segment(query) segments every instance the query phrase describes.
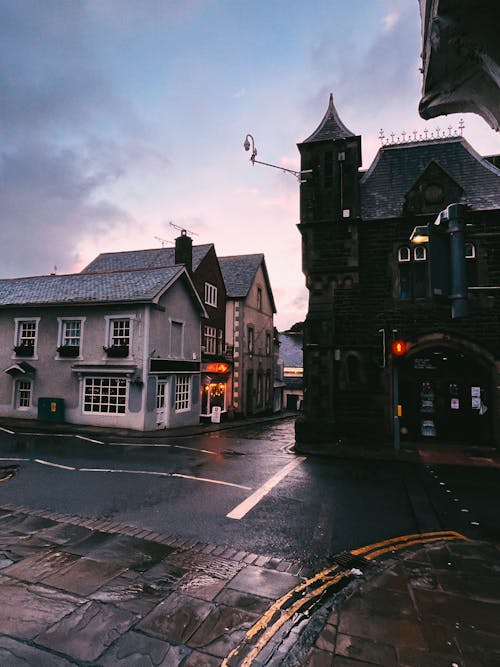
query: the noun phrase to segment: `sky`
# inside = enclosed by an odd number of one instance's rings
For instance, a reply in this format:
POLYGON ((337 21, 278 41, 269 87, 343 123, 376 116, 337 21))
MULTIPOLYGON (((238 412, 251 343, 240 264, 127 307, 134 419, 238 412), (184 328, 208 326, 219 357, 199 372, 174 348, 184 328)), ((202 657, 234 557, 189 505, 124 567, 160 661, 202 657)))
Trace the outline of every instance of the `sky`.
POLYGON ((456 127, 463 116, 465 137, 481 155, 500 153, 500 137, 479 117, 468 113, 424 121, 417 115, 421 89, 420 58, 420 20, 418 0, 117 0, 0 0, 0 276, 7 277, 78 272, 100 252, 170 246, 179 232, 170 222, 193 233, 194 244, 214 243, 218 256, 264 252, 277 308, 275 323, 280 331, 305 318, 308 300, 302 272, 297 180, 291 174, 251 163, 242 146, 247 132, 253 136, 260 160, 297 170, 301 167, 296 144, 311 134, 323 118, 331 91, 342 122, 354 133, 362 135, 363 169, 368 169, 380 145, 379 133, 456 127))

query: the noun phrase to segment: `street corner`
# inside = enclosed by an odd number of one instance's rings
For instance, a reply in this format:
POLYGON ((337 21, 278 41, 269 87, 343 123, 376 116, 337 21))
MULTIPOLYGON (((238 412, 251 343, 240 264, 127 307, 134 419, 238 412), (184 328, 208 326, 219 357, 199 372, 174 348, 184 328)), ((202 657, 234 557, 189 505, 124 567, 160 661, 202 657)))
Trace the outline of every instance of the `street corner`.
MULTIPOLYGON (((383 606, 396 609, 396 616, 392 621, 392 631, 404 631, 414 649, 426 650, 420 628, 413 629, 406 616, 415 615, 406 585, 407 599, 403 599, 403 575, 391 572, 394 566, 409 559, 408 577, 420 575, 420 582, 424 581, 424 573, 414 570, 411 555, 418 554, 431 545, 463 544, 467 538, 453 531, 440 531, 430 533, 405 535, 341 553, 334 557, 331 565, 282 592, 246 633, 245 637, 223 660, 222 667, 246 667, 276 664, 287 655, 294 654, 297 664, 303 664, 310 659, 328 662, 338 646, 339 655, 354 658, 358 651, 367 656, 378 656, 381 661, 373 663, 386 667, 393 664, 391 648, 383 646, 369 647, 369 639, 363 638, 355 642, 349 639, 355 635, 354 628, 366 623, 378 643, 377 627, 384 627, 383 606), (378 605, 365 598, 368 593, 374 596, 378 605)), ((255 585, 256 581, 263 574, 244 570, 231 583, 235 588, 239 586, 244 590, 255 585)), ((279 582, 274 590, 277 594, 284 582, 279 582)))

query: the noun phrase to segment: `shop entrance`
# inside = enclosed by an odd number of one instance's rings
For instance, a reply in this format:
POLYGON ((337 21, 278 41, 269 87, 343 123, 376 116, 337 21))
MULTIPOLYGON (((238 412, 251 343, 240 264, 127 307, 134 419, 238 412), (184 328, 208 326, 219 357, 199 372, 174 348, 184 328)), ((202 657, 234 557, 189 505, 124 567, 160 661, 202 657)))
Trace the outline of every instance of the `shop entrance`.
POLYGON ((408 357, 401 366, 399 375, 402 410, 401 422, 402 434, 410 439, 420 440, 425 439, 441 441, 464 441, 476 444, 488 443, 491 439, 492 408, 490 397, 489 374, 487 369, 466 353, 441 346, 424 350, 408 357))

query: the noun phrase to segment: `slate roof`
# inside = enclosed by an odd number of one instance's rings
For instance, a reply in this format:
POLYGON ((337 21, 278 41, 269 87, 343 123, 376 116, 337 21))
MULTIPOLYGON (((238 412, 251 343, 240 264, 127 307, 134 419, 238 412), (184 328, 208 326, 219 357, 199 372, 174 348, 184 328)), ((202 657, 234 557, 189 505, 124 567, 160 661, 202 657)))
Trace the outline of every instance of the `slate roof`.
POLYGON ((264 258, 264 254, 260 253, 259 254, 239 255, 219 257, 219 263, 225 285, 228 298, 246 298, 255 279, 258 268, 262 266, 263 271, 273 311, 276 312, 275 304, 264 258))
POLYGON ((334 140, 343 139, 351 136, 355 136, 341 121, 333 102, 333 95, 330 93, 329 104, 327 110, 320 124, 312 134, 301 143, 306 143, 315 141, 334 140))
POLYGON ((292 367, 303 368, 303 335, 299 333, 279 332, 279 356, 283 361, 285 367, 292 367))
POLYGON ((443 139, 381 147, 371 166, 360 180, 361 202, 361 215, 363 219, 393 218, 401 215, 406 195, 431 162, 436 162, 465 191, 462 202, 467 204, 474 210, 486 210, 500 208, 500 170, 479 155, 462 136, 443 139))
POLYGON ((185 271, 184 266, 177 266, 141 271, 125 271, 110 273, 58 275, 53 275, 0 280, 0 307, 41 305, 140 302, 154 301, 173 282, 185 271))
MULTIPOLYGON (((134 269, 146 269, 163 267, 175 265, 175 249, 173 248, 160 248, 141 250, 126 251, 105 253, 100 254, 82 270, 82 273, 91 273, 109 271, 120 271, 134 269)), ((193 272, 197 269, 199 265, 208 252, 213 246, 213 244, 205 244, 203 245, 193 246, 193 272)))

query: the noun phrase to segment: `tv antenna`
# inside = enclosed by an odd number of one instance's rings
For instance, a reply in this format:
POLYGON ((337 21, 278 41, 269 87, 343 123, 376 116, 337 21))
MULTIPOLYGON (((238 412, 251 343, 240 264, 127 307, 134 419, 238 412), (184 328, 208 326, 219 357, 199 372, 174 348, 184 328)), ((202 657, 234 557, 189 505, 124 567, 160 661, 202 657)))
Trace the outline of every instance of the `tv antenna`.
POLYGON ((161 247, 164 248, 166 243, 174 243, 170 240, 169 240, 156 236, 154 236, 155 239, 161 243, 161 247))
POLYGON ((169 224, 173 228, 178 230, 185 235, 188 233, 191 236, 198 236, 198 234, 184 227, 179 226, 170 221, 169 224))

